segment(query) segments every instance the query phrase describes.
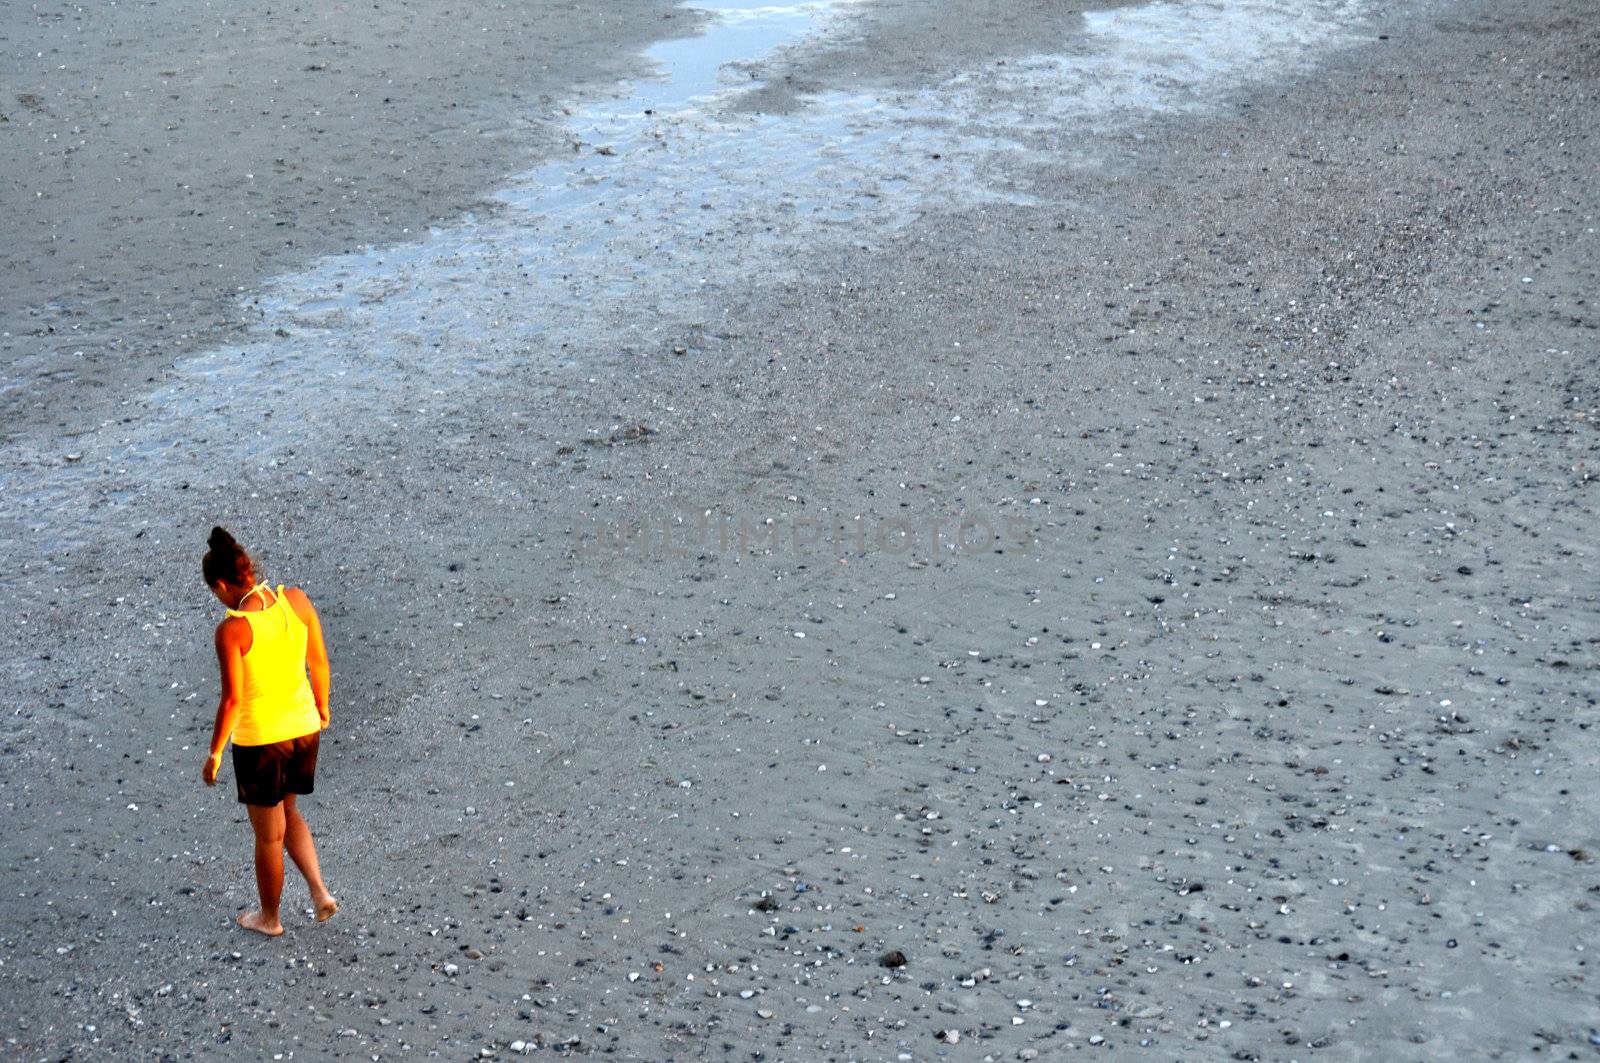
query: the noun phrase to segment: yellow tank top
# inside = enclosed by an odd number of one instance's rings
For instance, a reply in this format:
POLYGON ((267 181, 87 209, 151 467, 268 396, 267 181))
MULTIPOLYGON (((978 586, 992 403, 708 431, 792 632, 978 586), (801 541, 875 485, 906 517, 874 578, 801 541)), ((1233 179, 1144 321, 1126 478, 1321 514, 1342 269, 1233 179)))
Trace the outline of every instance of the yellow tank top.
MULTIPOLYGON (((229 617, 244 617, 252 628, 252 645, 242 658, 242 701, 231 740, 239 746, 267 745, 320 731, 321 723, 306 668, 307 627, 291 606, 280 583, 274 602, 260 611, 226 610, 229 617)), ((251 590, 252 595, 267 588, 263 582, 251 590)))

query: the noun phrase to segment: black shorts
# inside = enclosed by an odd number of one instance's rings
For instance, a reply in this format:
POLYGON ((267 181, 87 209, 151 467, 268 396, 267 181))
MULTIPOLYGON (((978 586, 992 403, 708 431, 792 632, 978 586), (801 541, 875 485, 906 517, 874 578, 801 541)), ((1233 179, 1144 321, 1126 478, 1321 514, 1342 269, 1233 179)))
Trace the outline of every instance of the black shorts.
POLYGON ((232 745, 233 763, 239 801, 248 805, 269 807, 279 804, 287 794, 311 794, 313 790, 320 731, 296 738, 263 745, 232 745))

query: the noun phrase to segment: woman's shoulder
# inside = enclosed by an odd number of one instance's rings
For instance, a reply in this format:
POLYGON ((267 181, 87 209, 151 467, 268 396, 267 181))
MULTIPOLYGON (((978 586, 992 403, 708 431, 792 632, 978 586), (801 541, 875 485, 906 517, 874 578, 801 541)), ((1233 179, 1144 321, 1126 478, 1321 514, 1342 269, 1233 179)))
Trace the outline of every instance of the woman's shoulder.
POLYGON ((310 617, 315 615, 314 608, 308 595, 300 588, 293 586, 282 586, 281 591, 293 610, 304 620, 309 621, 310 617))
POLYGON ((219 647, 250 638, 251 630, 248 619, 242 615, 228 615, 218 622, 214 636, 215 640, 219 647))
POLYGON ((242 613, 231 611, 217 622, 216 631, 219 634, 229 631, 250 628, 246 616, 242 613))

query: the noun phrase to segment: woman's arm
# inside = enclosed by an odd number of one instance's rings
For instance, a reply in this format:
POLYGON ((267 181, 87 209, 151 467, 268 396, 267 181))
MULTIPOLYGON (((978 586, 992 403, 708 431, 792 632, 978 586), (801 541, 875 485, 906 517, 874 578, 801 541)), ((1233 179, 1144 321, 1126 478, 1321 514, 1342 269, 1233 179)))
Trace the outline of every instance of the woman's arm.
POLYGON ((324 728, 330 725, 329 695, 331 675, 327 652, 318 614, 308 597, 298 588, 291 588, 286 591, 291 605, 308 630, 306 654, 306 663, 316 705, 324 728))
POLYGON ((248 623, 243 624, 244 632, 240 631, 240 623, 230 618, 219 624, 215 636, 215 644, 221 676, 221 690, 209 752, 202 774, 205 785, 214 785, 220 766, 221 758, 233 731, 242 697, 242 659, 244 651, 241 635, 249 632, 248 623))

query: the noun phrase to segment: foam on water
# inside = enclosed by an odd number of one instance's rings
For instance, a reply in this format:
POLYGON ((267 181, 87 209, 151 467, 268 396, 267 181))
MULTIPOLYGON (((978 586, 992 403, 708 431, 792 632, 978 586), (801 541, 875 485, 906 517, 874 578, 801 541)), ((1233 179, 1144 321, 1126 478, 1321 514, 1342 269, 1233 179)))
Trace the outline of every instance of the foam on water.
POLYGON ((614 97, 576 109, 567 126, 575 150, 516 178, 493 196, 501 209, 440 228, 411 243, 325 258, 303 272, 276 278, 245 305, 260 316, 245 341, 183 359, 165 385, 142 399, 143 416, 76 442, 81 461, 25 444, 8 455, 0 477, 8 501, 3 539, 13 545, 44 532, 57 544, 81 527, 87 499, 125 523, 140 497, 131 485, 270 465, 294 452, 302 469, 324 433, 395 425, 410 406, 532 364, 553 368, 714 323, 720 311, 703 296, 707 279, 783 278, 807 253, 839 244, 869 245, 928 212, 997 201, 1037 203, 1018 156, 1058 159, 1092 154, 1094 137, 1156 113, 1199 110, 1244 85, 1293 71, 1352 35, 1360 16, 1359 0, 1216 0, 1210 3, 1159 3, 1084 14, 1084 33, 1053 52, 984 68, 917 92, 823 93, 791 114, 739 114, 723 104, 753 83, 747 64, 848 29, 856 2, 829 0, 787 5, 694 0, 715 15, 702 36, 659 43, 647 52, 660 74, 623 87, 614 97), (243 413, 276 409, 279 422, 240 432, 243 413))

